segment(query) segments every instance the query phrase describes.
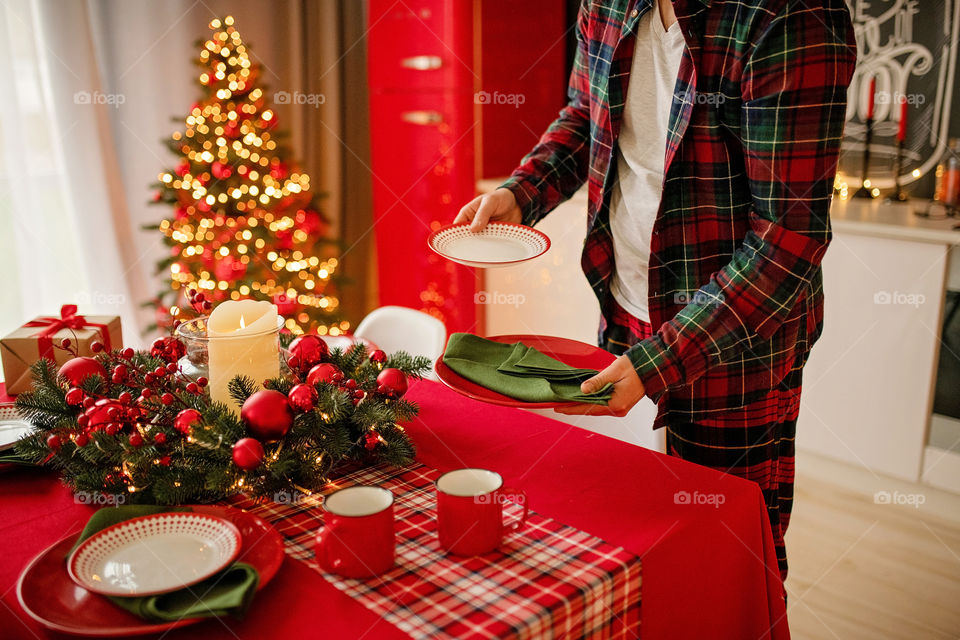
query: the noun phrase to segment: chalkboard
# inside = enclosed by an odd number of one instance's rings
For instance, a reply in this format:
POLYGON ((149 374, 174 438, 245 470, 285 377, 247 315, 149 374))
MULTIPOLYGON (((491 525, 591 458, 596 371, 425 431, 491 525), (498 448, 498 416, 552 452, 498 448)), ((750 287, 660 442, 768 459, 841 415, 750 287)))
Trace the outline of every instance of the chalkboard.
POLYGON ((871 79, 876 78, 875 119, 869 175, 872 185, 882 189, 893 187, 897 133, 900 116, 900 101, 907 101, 907 124, 900 184, 907 185, 922 180, 923 185, 914 185, 914 192, 929 191, 929 177, 947 148, 951 125, 951 113, 956 110, 958 27, 960 23, 960 0, 846 0, 854 20, 858 50, 858 64, 848 94, 847 121, 839 169, 852 189, 859 187, 866 128, 865 123, 871 79))

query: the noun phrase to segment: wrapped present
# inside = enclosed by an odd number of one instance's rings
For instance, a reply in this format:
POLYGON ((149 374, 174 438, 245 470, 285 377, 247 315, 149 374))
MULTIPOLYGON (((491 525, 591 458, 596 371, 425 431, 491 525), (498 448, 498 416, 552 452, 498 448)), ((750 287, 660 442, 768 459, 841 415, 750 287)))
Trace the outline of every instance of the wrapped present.
POLYGON ((107 349, 122 348, 121 322, 119 316, 78 316, 76 305, 64 305, 61 309, 60 317, 42 316, 26 323, 0 340, 0 354, 7 394, 16 394, 29 390, 32 385, 30 367, 41 358, 47 358, 61 364, 73 357, 72 353, 60 347, 64 339, 69 339, 73 350, 82 356, 93 354, 89 345, 96 341, 102 342, 107 349))

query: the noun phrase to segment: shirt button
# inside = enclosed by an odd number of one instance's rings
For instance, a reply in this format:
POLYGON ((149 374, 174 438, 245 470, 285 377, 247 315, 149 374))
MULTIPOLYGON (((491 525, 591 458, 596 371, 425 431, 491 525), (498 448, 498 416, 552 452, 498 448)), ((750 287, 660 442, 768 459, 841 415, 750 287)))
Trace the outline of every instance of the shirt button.
POLYGON ((639 14, 639 10, 638 9, 634 9, 630 14, 631 19, 632 18, 636 18, 639 14))

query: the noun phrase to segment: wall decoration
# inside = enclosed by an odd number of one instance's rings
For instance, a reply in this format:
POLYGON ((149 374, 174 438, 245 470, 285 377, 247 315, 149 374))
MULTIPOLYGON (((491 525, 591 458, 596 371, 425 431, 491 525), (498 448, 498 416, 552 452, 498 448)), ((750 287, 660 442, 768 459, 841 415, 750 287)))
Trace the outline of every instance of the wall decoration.
POLYGON ((948 146, 950 114, 953 107, 958 51, 958 27, 960 23, 960 0, 847 0, 854 21, 858 50, 858 65, 848 93, 847 121, 839 172, 852 187, 860 187, 860 167, 866 135, 866 120, 869 107, 871 82, 875 79, 874 131, 871 147, 870 188, 888 189, 893 187, 898 137, 902 117, 906 116, 902 165, 899 178, 902 185, 910 184, 933 170, 948 146))

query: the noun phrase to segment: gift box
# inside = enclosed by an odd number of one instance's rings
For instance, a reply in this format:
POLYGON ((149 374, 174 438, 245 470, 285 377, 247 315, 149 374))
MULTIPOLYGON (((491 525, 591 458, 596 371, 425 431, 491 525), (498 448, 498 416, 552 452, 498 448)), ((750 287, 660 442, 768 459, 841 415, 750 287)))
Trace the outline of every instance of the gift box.
POLYGON ((60 317, 43 316, 29 322, 0 339, 0 354, 7 393, 12 395, 30 390, 32 386, 30 367, 42 357, 55 361, 59 365, 74 357, 71 352, 60 347, 64 339, 70 339, 71 348, 81 356, 93 355, 90 346, 95 341, 101 341, 107 349, 122 348, 121 322, 119 316, 78 315, 76 305, 64 305, 61 309, 60 317))

